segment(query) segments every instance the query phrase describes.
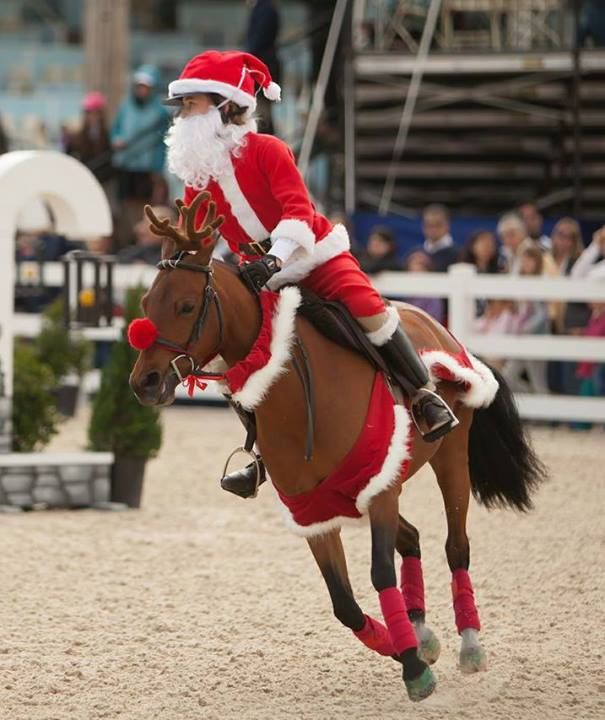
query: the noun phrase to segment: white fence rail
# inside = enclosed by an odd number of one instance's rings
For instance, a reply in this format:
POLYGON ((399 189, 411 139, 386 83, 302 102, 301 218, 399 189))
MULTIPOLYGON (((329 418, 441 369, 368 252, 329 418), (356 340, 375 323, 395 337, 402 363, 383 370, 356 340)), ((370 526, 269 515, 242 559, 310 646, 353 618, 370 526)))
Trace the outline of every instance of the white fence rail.
MULTIPOLYGON (((551 336, 481 335, 474 332, 475 300, 483 298, 497 298, 515 300, 581 301, 605 302, 605 283, 595 280, 576 280, 568 278, 522 278, 505 275, 478 275, 470 265, 455 265, 446 273, 384 273, 374 278, 374 284, 381 293, 389 297, 440 297, 449 300, 449 327, 453 334, 475 354, 491 357, 579 361, 585 360, 605 363, 605 339, 563 336, 551 336)), ((522 415, 530 419, 605 421, 605 398, 591 398, 551 395, 529 395, 519 394, 517 398, 522 415)), ((115 268, 114 285, 118 293, 139 284, 148 287, 157 273, 156 268, 138 265, 119 266, 115 268)), ((34 336, 38 331, 39 320, 36 316, 16 314, 14 318, 14 335, 34 336)), ((60 263, 47 263, 44 267, 44 284, 51 286, 61 286, 63 282, 63 271, 60 263)), ((92 339, 115 339, 118 335, 118 328, 92 328, 84 333, 92 339)))

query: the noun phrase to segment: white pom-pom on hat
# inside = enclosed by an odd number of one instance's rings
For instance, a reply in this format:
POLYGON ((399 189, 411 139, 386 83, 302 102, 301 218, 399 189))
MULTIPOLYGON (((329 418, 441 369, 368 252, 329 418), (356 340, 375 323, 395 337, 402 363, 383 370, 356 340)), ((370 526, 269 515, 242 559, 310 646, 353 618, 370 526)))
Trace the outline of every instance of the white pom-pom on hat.
POLYGON ((271 81, 263 90, 263 94, 268 100, 272 101, 281 102, 281 87, 275 82, 271 81))

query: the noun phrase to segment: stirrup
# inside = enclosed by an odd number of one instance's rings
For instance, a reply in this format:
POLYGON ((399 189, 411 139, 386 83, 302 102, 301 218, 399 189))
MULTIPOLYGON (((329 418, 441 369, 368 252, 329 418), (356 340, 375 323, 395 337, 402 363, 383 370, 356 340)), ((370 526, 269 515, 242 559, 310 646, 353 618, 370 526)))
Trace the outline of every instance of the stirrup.
MULTIPOLYGON (((256 477, 255 487, 253 494, 246 497, 243 499, 253 499, 257 497, 259 488, 262 482, 263 471, 261 465, 260 458, 253 450, 248 450, 244 447, 240 446, 233 451, 228 457, 225 463, 221 477, 221 480, 226 477, 229 465, 233 457, 238 454, 245 454, 252 458, 253 464, 255 465, 256 477)), ((241 497, 245 496, 239 495, 241 497)))
POLYGON ((411 399, 411 416, 415 426, 422 438, 426 442, 433 442, 447 434, 459 424, 459 421, 449 406, 441 396, 434 391, 424 388, 420 388, 417 397, 421 395, 425 397, 428 395, 436 399, 446 412, 448 417, 440 424, 426 432, 421 428, 419 422, 422 416, 418 417, 415 408, 415 402, 411 399))

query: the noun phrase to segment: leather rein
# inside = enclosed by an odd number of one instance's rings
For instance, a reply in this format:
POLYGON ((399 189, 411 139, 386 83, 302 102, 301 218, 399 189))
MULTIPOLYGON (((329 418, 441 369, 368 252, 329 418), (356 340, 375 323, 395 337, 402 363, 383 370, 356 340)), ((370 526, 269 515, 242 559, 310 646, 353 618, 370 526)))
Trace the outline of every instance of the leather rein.
POLYGON ((158 337, 155 342, 166 347, 178 355, 169 363, 180 382, 184 382, 188 375, 207 380, 224 380, 224 374, 207 372, 201 369, 205 364, 219 353, 224 337, 224 317, 222 307, 215 287, 213 270, 210 264, 202 265, 187 262, 183 260, 187 253, 181 251, 171 258, 162 260, 156 265, 159 270, 167 270, 182 269, 202 273, 207 276, 207 282, 203 296, 203 301, 189 338, 184 347, 162 337, 158 337), (219 330, 219 337, 216 350, 201 367, 190 353, 190 347, 199 339, 213 303, 216 308, 219 330), (190 361, 191 371, 184 376, 179 370, 177 363, 182 357, 190 361))

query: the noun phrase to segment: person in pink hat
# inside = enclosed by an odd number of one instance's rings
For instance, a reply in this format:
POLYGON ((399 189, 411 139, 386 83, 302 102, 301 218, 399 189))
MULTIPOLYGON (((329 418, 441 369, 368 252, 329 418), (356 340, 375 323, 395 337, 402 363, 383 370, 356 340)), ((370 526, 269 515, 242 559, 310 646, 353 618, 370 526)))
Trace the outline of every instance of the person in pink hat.
POLYGON ((91 91, 86 94, 82 102, 82 120, 80 128, 77 132, 68 134, 65 143, 65 151, 87 165, 101 183, 106 182, 111 176, 111 148, 106 116, 107 104, 106 98, 101 92, 91 91))
MULTIPOLYGON (((258 133, 254 113, 257 103, 257 86, 270 101, 279 101, 281 92, 265 64, 253 55, 237 51, 207 51, 190 59, 178 79, 170 82, 167 103, 179 107, 179 112, 166 137, 168 168, 185 183, 184 202, 188 206, 201 191, 208 191, 219 213, 225 217, 220 231, 233 252, 241 258, 241 276, 254 292, 266 286, 275 291, 284 284, 299 283, 323 298, 343 303, 364 329, 371 342, 377 346, 394 375, 410 396, 413 416, 426 441, 434 441, 458 424, 454 414, 435 393, 425 367, 400 324, 396 308, 388 306, 374 288, 351 253, 348 234, 343 224, 334 225, 315 209, 289 146, 275 137, 258 133)), ((226 476, 222 481, 224 489, 243 495, 256 486, 256 469, 251 466, 243 471, 226 476)), ((207 204, 203 202, 198 212, 198 223, 206 216, 207 204)))

